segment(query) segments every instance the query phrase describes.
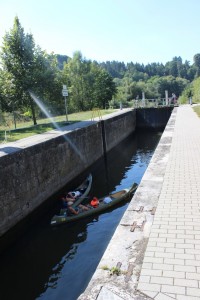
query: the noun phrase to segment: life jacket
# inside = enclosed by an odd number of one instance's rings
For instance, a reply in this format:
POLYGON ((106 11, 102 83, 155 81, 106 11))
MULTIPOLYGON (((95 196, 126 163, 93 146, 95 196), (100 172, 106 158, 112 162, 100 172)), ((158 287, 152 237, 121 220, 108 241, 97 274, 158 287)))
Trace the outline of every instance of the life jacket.
POLYGON ((98 199, 95 197, 91 200, 90 205, 93 206, 94 208, 98 207, 99 203, 98 199))

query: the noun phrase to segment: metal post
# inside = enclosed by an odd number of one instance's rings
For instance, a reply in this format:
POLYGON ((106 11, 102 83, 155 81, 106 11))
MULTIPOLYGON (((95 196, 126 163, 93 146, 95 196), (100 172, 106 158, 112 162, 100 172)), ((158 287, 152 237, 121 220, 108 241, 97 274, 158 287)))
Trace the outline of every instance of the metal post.
POLYGON ((168 90, 165 90, 165 101, 166 107, 169 103, 168 98, 168 90))
POLYGON ((12 104, 13 118, 13 120, 15 128, 16 130, 16 118, 14 108, 13 102, 12 104))
POLYGON ((66 96, 64 96, 65 101, 65 105, 66 115, 66 120, 68 123, 68 119, 67 108, 67 103, 66 96))
POLYGON ((146 93, 142 92, 142 104, 144 108, 145 106, 145 94, 146 93))
POLYGON ((66 96, 68 96, 68 93, 66 85, 63 85, 63 89, 62 92, 65 102, 65 104, 66 118, 67 123, 68 121, 67 106, 67 101, 66 96))

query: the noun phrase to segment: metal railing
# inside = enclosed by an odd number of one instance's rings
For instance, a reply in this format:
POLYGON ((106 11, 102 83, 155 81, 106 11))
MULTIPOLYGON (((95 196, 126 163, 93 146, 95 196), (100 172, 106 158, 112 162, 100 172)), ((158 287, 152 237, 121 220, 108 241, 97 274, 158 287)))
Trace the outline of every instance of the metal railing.
POLYGON ((174 106, 178 106, 178 102, 176 99, 175 101, 169 98, 166 102, 166 98, 159 98, 157 99, 142 99, 134 100, 133 103, 133 107, 136 108, 140 108, 147 107, 145 108, 152 107, 157 107, 174 106))

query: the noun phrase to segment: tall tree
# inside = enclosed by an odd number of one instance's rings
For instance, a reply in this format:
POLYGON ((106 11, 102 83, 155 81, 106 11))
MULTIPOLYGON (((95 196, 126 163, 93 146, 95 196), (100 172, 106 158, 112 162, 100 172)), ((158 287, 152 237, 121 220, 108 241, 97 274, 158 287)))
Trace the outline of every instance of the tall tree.
POLYGON ((3 43, 1 57, 4 70, 10 74, 12 78, 12 81, 16 88, 18 92, 18 96, 16 100, 19 107, 28 101, 32 112, 33 120, 34 124, 36 124, 36 120, 34 106, 33 101, 29 94, 28 95, 28 91, 32 86, 32 76, 34 69, 34 50, 35 46, 33 38, 31 34, 25 34, 17 16, 14 20, 14 25, 10 32, 6 33, 3 39, 3 43))
MULTIPOLYGON (((30 91, 33 91, 38 94, 44 95, 50 87, 54 86, 55 72, 55 68, 53 68, 53 63, 50 58, 38 46, 36 47, 32 34, 25 34, 18 18, 15 16, 13 28, 8 32, 7 32, 3 38, 3 43, 1 55, 3 70, 7 74, 15 88, 15 97, 12 98, 18 108, 27 108, 31 111, 34 125, 37 125, 35 109, 35 103, 30 95, 30 91)), ((8 82, 7 90, 12 89, 8 82)))
POLYGON ((93 66, 92 71, 93 76, 95 81, 94 80, 93 93, 94 105, 97 107, 106 109, 105 108, 107 107, 108 103, 116 93, 116 86, 111 76, 107 71, 102 68, 95 66, 93 66))
POLYGON ((194 64, 196 68, 196 77, 199 77, 200 75, 200 54, 195 54, 194 57, 194 64))
POLYGON ((66 83, 67 85, 67 81, 70 88, 70 98, 71 106, 73 106, 76 111, 81 110, 86 110, 87 104, 87 93, 88 95, 87 86, 87 77, 89 70, 90 66, 90 62, 83 58, 83 57, 80 51, 76 51, 74 54, 72 59, 69 59, 68 63, 64 66, 64 71, 63 76, 66 83))
POLYGON ((77 51, 64 67, 63 76, 63 80, 69 87, 69 109, 78 111, 79 110, 88 110, 97 107, 101 108, 105 107, 109 100, 111 100, 113 95, 115 94, 115 85, 112 78, 107 71, 100 67, 96 62, 92 62, 83 58, 81 52, 77 51))

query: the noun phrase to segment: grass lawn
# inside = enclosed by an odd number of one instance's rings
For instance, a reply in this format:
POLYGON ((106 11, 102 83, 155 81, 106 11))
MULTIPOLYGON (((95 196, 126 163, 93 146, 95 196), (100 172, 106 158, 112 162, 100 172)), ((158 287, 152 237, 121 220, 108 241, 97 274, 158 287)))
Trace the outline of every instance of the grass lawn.
MULTIPOLYGON (((11 125, 10 128, 5 126, 0 126, 0 143, 11 142, 27 137, 37 134, 39 134, 55 129, 54 125, 51 123, 50 119, 47 118, 43 119, 37 120, 37 125, 34 126, 32 121, 27 122, 23 122, 17 123, 17 129, 14 129, 14 124, 11 125)), ((108 110, 92 111, 82 112, 70 114, 68 116, 68 120, 70 124, 76 122, 87 120, 98 117, 101 117, 102 115, 109 114, 116 111, 115 109, 106 109, 108 110)), ((68 123, 66 121, 66 117, 65 115, 63 116, 58 116, 53 118, 53 119, 57 124, 60 127, 64 126, 68 123)))
POLYGON ((197 106, 194 106, 193 109, 197 114, 200 118, 200 105, 197 106))

